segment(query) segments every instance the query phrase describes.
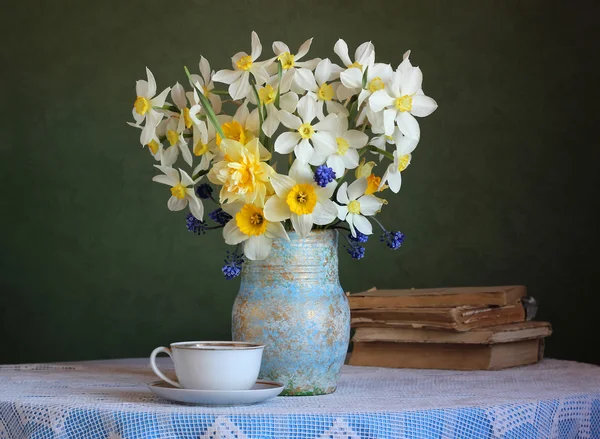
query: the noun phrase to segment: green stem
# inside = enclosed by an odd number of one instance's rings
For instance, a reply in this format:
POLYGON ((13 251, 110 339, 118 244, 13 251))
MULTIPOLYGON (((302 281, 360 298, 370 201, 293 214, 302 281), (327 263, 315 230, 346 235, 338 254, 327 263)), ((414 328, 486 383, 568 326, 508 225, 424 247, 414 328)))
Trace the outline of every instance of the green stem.
POLYGON ((367 148, 371 151, 376 152, 383 155, 392 161, 394 161, 394 157, 393 154, 376 147, 372 145, 367 145, 367 148))
POLYGON ((225 139, 225 136, 217 119, 211 104, 209 100, 204 96, 203 91, 198 88, 192 81, 190 72, 186 66, 184 66, 185 73, 194 87, 198 92, 199 98, 202 106, 206 113, 208 118, 213 125, 216 131, 222 139, 225 139))
POLYGON ((164 105, 162 106, 154 106, 153 109, 162 110, 166 110, 179 113, 180 111, 177 107, 169 105, 164 105))
POLYGON ((280 106, 280 91, 282 76, 282 66, 281 62, 278 62, 278 86, 277 93, 275 99, 275 105, 279 110, 280 106))
POLYGON ((207 170, 202 170, 200 171, 196 174, 192 176, 192 178, 194 181, 198 179, 200 177, 205 175, 209 172, 208 168, 207 170))
POLYGON ((208 91, 210 93, 218 95, 229 95, 229 92, 227 90, 223 90, 213 89, 208 91))
POLYGON ((266 110, 263 105, 261 105, 260 97, 259 97, 255 82, 251 81, 252 88, 257 104, 258 111, 259 117, 259 141, 264 147, 265 143, 265 135, 262 130, 262 126, 264 121, 264 117, 263 110, 266 110))

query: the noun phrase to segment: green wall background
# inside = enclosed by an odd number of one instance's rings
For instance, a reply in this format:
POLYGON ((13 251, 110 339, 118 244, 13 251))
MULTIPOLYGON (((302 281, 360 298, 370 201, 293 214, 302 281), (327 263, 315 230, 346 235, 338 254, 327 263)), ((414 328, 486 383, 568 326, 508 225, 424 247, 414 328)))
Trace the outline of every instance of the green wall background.
POLYGON ((353 47, 372 39, 379 60, 397 65, 404 51, 412 48, 412 62, 424 69, 424 90, 440 103, 437 112, 421 121, 422 139, 404 179, 403 189, 381 216, 384 223, 407 234, 406 245, 395 253, 372 241, 362 262, 340 253, 341 282, 347 290, 356 291, 371 287, 419 287, 524 283, 541 304, 539 317, 553 322, 555 333, 547 344, 547 356, 600 363, 593 323, 597 320, 599 275, 596 263, 598 210, 597 70, 593 64, 598 54, 598 7, 586 2, 520 1, 278 1, 38 1, 32 0, 5 4, 0 18, 1 58, 0 156, 3 160, 0 189, 1 200, 0 313, 3 346, 0 363, 34 362, 146 356, 154 346, 184 339, 228 339, 230 327, 230 310, 240 281, 224 281, 219 271, 226 248, 219 234, 199 237, 186 232, 184 214, 166 210, 167 189, 151 182, 153 160, 138 144, 138 132, 126 125, 135 96, 134 83, 149 65, 161 87, 184 81, 183 64, 195 70, 201 53, 217 68, 224 68, 236 51, 249 49, 251 29, 258 32, 268 54, 272 40, 281 39, 296 49, 307 37, 315 37, 311 55, 335 58, 332 47, 340 36, 353 47))

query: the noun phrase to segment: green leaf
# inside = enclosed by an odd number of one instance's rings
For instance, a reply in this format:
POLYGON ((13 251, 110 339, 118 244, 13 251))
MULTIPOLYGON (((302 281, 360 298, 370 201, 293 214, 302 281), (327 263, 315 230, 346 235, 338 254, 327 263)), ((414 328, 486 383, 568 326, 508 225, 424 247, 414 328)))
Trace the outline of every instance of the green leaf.
POLYGON ((280 91, 282 76, 282 66, 281 62, 278 62, 278 87, 276 97, 274 102, 276 107, 280 109, 280 91))
POLYGON ((255 98, 257 101, 257 105, 259 117, 259 140, 260 142, 264 147, 265 143, 265 135, 263 131, 262 132, 262 127, 264 120, 263 110, 264 106, 261 106, 261 104, 259 96, 256 87, 255 83, 252 83, 252 88, 255 98))
POLYGON ((367 67, 364 72, 362 79, 362 88, 364 89, 366 88, 367 80, 367 76, 369 67, 367 65, 367 67))
POLYGON ((186 66, 184 66, 184 69, 188 78, 198 92, 200 102, 207 115, 208 118, 214 127, 217 133, 220 135, 221 139, 225 139, 225 136, 217 119, 211 104, 209 100, 204 96, 203 91, 198 88, 192 81, 190 72, 186 66))

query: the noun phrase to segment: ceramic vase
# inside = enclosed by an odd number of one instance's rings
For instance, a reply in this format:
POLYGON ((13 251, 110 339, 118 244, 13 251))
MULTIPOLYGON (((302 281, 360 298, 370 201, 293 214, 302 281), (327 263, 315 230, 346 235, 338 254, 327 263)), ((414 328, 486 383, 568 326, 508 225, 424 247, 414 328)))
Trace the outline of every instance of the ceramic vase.
POLYGON ((240 290, 235 300, 232 316, 233 340, 264 344, 265 348, 259 378, 280 382, 286 386, 283 395, 320 395, 334 392, 347 351, 350 332, 350 314, 348 301, 340 284, 338 272, 337 231, 322 230, 311 232, 307 237, 301 238, 294 232, 289 233, 290 240, 274 239, 272 251, 266 260, 258 261, 246 261, 243 265, 240 290))

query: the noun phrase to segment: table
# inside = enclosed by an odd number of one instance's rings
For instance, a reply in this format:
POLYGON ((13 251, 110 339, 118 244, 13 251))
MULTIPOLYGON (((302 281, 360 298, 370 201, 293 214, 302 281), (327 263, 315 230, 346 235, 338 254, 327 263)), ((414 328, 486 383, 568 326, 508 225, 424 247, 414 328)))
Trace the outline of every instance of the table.
MULTIPOLYGON (((402 370, 345 366, 337 392, 331 395, 312 397, 278 397, 260 405, 216 408, 181 405, 162 400, 150 393, 145 384, 156 380, 146 358, 73 363, 16 365, 0 366, 0 439, 49 438, 144 439, 149 438, 192 439, 264 439, 268 438, 337 439, 370 439, 403 438, 412 439, 479 438, 600 438, 600 366, 548 359, 537 365, 500 371, 463 372, 430 370, 402 370)), ((172 370, 168 359, 161 358, 161 367, 172 370)))

